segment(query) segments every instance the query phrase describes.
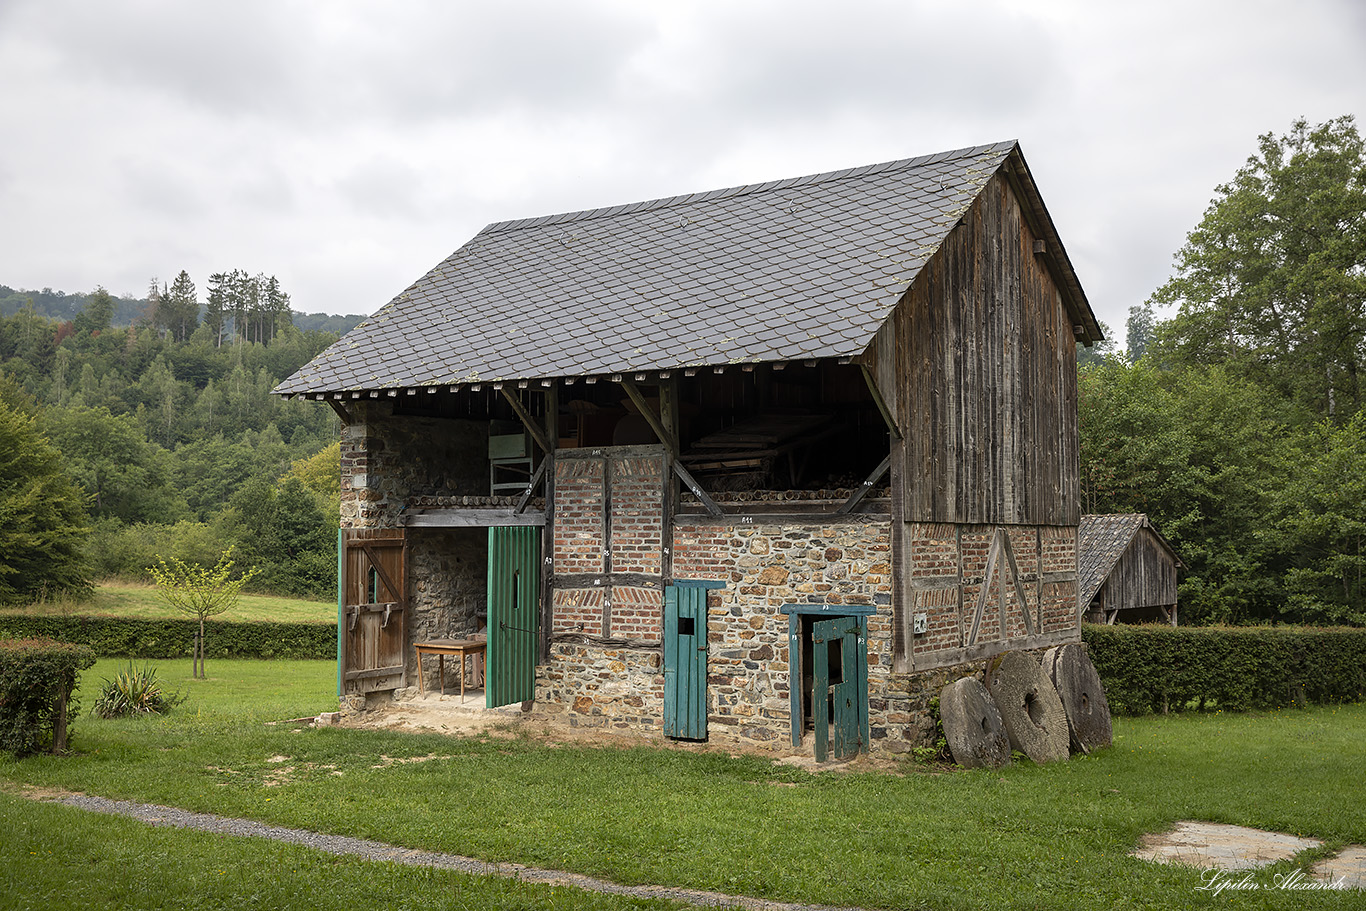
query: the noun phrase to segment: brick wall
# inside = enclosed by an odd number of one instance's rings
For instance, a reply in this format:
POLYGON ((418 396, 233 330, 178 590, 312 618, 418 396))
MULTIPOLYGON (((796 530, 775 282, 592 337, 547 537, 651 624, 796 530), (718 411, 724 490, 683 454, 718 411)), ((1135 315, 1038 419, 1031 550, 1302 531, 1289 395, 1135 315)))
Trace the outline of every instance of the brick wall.
POLYGON ((655 457, 611 459, 606 462, 610 477, 611 505, 610 537, 612 572, 660 575, 662 568, 663 454, 655 457))
POLYGON ((554 573, 558 575, 600 573, 604 571, 606 542, 603 509, 606 459, 557 458, 555 462, 554 573))

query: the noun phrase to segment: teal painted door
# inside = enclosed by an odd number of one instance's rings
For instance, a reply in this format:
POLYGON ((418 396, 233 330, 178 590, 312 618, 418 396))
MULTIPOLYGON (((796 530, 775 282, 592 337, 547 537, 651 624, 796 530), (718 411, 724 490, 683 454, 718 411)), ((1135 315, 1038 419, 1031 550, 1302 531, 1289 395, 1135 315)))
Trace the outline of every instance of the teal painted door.
POLYGON ((486 705, 492 707, 534 699, 538 641, 541 529, 535 526, 490 527, 488 537, 488 639, 486 661, 486 705))
POLYGON ((667 737, 682 739, 701 740, 707 738, 707 587, 674 584, 665 589, 664 616, 664 732, 667 737))
POLYGON ((866 661, 859 660, 862 647, 861 620, 853 616, 815 622, 812 626, 813 702, 813 719, 816 760, 825 761, 830 755, 839 760, 851 757, 861 750, 861 714, 866 712, 866 661))

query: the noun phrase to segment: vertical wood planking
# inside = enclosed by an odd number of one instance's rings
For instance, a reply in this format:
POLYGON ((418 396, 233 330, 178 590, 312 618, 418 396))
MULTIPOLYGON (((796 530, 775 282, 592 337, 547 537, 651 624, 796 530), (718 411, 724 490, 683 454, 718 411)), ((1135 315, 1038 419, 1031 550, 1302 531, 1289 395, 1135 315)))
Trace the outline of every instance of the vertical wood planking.
MULTIPOLYGON (((992 179, 912 285, 894 313, 897 367, 906 380, 897 399, 897 418, 909 440, 901 461, 907 521, 1001 524, 1076 525, 1080 517, 1074 340, 1061 296, 1045 266, 1033 251, 1034 239, 1008 181, 999 174, 992 179)), ((884 359, 880 349, 870 357, 876 365, 884 359)))
POLYGON ((541 529, 535 526, 492 527, 488 531, 488 640, 486 670, 486 704, 491 707, 534 699, 535 669, 539 645, 539 626, 541 579, 540 542, 541 529))

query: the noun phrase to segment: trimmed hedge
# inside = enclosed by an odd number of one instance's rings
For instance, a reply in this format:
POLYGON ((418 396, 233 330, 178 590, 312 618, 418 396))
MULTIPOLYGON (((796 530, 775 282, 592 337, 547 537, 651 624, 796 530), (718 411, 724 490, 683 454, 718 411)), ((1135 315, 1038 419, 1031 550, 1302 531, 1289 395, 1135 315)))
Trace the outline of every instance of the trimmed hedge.
POLYGON ((1338 628, 1264 627, 1234 628, 1225 627, 1111 626, 1083 624, 1082 638, 1101 679, 1111 711, 1126 714, 1183 710, 1192 705, 1202 708, 1211 703, 1228 710, 1280 707, 1295 704, 1353 702, 1366 696, 1366 629, 1338 628))
POLYGON ((0 639, 0 751, 22 754, 49 749, 58 753, 66 748, 69 702, 80 672, 95 663, 96 655, 90 647, 37 638, 14 640, 0 639))
MULTIPOLYGON (((0 619, 0 637, 42 637, 89 646, 99 656, 138 658, 187 658, 191 656, 199 621, 192 619, 169 619, 157 620, 88 616, 44 616, 2 615, 0 619)), ((336 659, 336 624, 208 621, 205 628, 205 658, 298 659, 336 659)))

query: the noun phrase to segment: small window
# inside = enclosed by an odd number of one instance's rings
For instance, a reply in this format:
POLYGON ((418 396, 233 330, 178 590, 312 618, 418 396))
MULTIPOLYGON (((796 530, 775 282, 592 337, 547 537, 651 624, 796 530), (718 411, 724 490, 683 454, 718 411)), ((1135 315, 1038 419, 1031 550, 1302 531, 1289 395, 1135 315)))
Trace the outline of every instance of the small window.
POLYGON ((678 635, 694 636, 695 632, 695 620, 691 617, 680 617, 678 618, 677 631, 678 635))

